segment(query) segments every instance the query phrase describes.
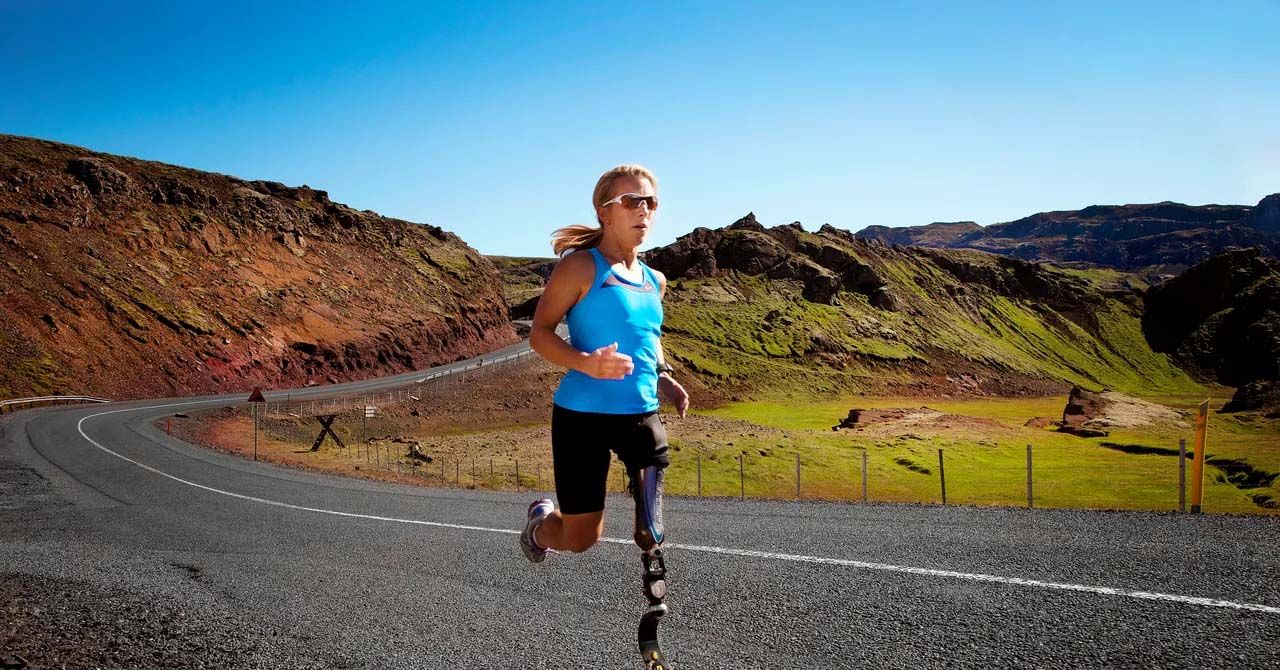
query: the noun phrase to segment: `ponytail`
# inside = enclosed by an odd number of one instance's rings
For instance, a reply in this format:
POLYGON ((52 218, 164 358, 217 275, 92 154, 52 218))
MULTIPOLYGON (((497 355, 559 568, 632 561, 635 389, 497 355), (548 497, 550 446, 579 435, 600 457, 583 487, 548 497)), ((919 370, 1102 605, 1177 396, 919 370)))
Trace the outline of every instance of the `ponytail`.
MULTIPOLYGON (((600 227, 594 227, 576 224, 557 229, 550 237, 554 253, 559 257, 568 251, 574 251, 598 246, 603 235, 603 222, 597 217, 600 227)), ((602 174, 597 183, 592 195, 593 209, 606 203, 617 179, 625 175, 640 177, 648 180, 656 192, 657 186, 656 177, 645 167, 633 164, 618 166, 602 174)))

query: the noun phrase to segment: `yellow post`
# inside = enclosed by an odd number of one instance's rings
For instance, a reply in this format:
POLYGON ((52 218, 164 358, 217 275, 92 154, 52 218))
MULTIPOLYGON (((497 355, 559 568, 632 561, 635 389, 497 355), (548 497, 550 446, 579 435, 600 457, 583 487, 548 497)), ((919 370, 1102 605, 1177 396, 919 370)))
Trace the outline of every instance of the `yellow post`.
POLYGON ((1192 498, 1191 513, 1201 513, 1203 486, 1203 477, 1206 454, 1206 436, 1209 399, 1199 405, 1195 428, 1195 436, 1192 481, 1192 498))

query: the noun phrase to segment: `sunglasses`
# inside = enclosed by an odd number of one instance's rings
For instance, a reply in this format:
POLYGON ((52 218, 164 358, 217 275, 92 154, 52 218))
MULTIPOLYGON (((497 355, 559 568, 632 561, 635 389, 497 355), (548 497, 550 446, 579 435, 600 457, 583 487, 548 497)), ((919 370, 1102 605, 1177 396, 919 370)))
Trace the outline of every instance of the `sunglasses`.
POLYGON ((651 211, 655 210, 658 206, 658 201, 656 196, 647 196, 635 193, 624 193, 602 204, 601 207, 606 207, 612 204, 621 203, 626 209, 638 209, 641 203, 645 203, 651 211))

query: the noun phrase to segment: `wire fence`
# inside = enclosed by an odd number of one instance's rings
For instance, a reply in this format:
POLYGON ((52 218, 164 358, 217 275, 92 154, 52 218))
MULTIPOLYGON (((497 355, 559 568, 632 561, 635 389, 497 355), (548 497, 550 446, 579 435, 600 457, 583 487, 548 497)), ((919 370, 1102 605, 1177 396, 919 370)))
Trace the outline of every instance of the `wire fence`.
MULTIPOLYGON (((667 494, 695 497, 900 502, 1070 508, 1102 508, 1186 511, 1190 503, 1191 445, 1146 446, 1102 443, 1112 449, 1027 445, 1024 450, 993 450, 982 446, 934 448, 925 441, 909 449, 794 444, 791 449, 674 448, 666 479, 667 494), (1117 451, 1138 457, 1125 468, 1114 468, 1117 451)), ((257 409, 235 408, 233 416, 250 417, 256 410, 255 451, 259 440, 279 452, 314 461, 325 459, 328 469, 358 471, 363 475, 436 486, 518 491, 554 489, 549 443, 530 444, 525 448, 472 443, 466 452, 451 452, 412 435, 418 410, 427 412, 451 390, 464 391, 481 377, 527 364, 534 353, 526 351, 488 359, 410 380, 403 387, 374 393, 348 393, 317 399, 264 402, 257 409)), ((1209 458, 1205 472, 1205 480, 1243 493, 1243 506, 1222 511, 1271 512, 1280 507, 1275 485, 1280 474, 1251 467, 1242 461, 1209 458)), ((607 490, 621 493, 627 488, 624 468, 611 466, 607 490)), ((247 434, 229 438, 247 452, 247 434)))
MULTIPOLYGON (((1186 511, 1190 503, 1191 451, 1183 457, 1153 458, 1142 467, 1119 472, 1098 464, 1039 464, 1037 459, 1061 448, 1027 446, 1023 463, 974 461, 963 448, 937 449, 929 460, 869 449, 811 448, 802 455, 761 457, 758 453, 697 452, 674 455, 665 477, 668 495, 708 498, 823 500, 863 502, 906 502, 951 505, 986 505, 1058 508, 1102 508, 1186 511), (833 466, 830 456, 839 451, 844 460, 833 466)), ((554 474, 547 444, 532 445, 546 455, 515 456, 482 446, 469 453, 448 455, 387 428, 393 425, 349 411, 342 421, 335 420, 319 449, 340 469, 353 469, 368 475, 413 481, 432 486, 514 491, 546 491, 554 489, 554 474)), ((322 429, 319 424, 268 415, 258 417, 262 441, 292 446, 299 453, 310 453, 322 429)), ((1219 484, 1238 483, 1241 490, 1255 490, 1254 511, 1276 510, 1272 487, 1276 474, 1239 473, 1210 466, 1205 478, 1219 484)), ((617 463, 609 470, 608 491, 624 493, 627 478, 617 463)), ((235 439, 248 442, 244 434, 235 439)))

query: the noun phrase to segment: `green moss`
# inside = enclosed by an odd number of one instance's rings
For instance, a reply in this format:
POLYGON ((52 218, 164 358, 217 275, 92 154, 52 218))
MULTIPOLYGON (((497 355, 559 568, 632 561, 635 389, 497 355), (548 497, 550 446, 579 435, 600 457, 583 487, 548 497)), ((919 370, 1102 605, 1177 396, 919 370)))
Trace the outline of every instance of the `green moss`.
MULTIPOLYGON (((799 282, 770 280, 733 273, 714 278, 680 280, 681 289, 669 292, 665 307, 667 331, 682 338, 671 343, 671 353, 721 377, 782 391, 807 390, 858 383, 873 375, 879 379, 908 378, 907 367, 886 368, 885 363, 926 362, 938 352, 996 370, 1130 392, 1155 393, 1191 392, 1201 388, 1166 356, 1152 351, 1143 337, 1136 307, 1100 292, 1093 295, 1100 305, 1091 315, 1098 322, 1094 333, 1043 304, 996 295, 983 287, 961 287, 953 276, 922 257, 886 256, 874 265, 888 280, 901 305, 898 311, 875 309, 861 293, 840 293, 834 306, 804 300, 799 282), (783 371, 773 364, 785 362, 795 371, 783 371)), ((1127 276, 1102 272, 1072 271, 1112 286, 1127 276)), ((978 253, 966 255, 966 262, 999 270, 998 260, 978 253)))
POLYGON ((504 270, 555 261, 555 257, 514 257, 508 256, 486 255, 485 257, 500 270, 504 270))
POLYGON ((1148 289, 1148 283, 1138 275, 1109 268, 1072 268, 1056 266, 1046 264, 1040 266, 1043 270, 1059 274, 1083 279, 1097 288, 1106 288, 1127 287, 1139 289, 1148 289))
POLYGON ((157 224, 153 222, 145 211, 141 210, 136 210, 133 216, 134 221, 137 225, 137 229, 140 229, 149 233, 160 233, 161 229, 157 224))
POLYGON ((464 249, 445 244, 435 246, 399 247, 398 252, 415 270, 419 275, 439 279, 439 273, 443 272, 459 280, 465 281, 473 276, 476 271, 473 259, 464 249))
POLYGON ((209 335, 214 334, 212 319, 188 301, 182 301, 177 305, 171 305, 161 300, 148 290, 143 289, 133 296, 134 303, 147 311, 174 330, 187 330, 199 335, 209 335))
POLYGON ((103 305, 109 313, 120 313, 131 327, 141 330, 147 330, 146 319, 143 314, 139 311, 129 302, 124 299, 103 283, 97 286, 97 290, 102 297, 103 305))
POLYGON ((726 286, 709 279, 682 280, 681 298, 669 301, 665 308, 667 330, 719 347, 724 347, 741 353, 771 358, 800 358, 819 352, 838 354, 859 354, 885 360, 903 360, 920 357, 908 344, 859 334, 850 319, 850 309, 810 302, 800 296, 801 286, 794 282, 770 281, 755 277, 735 276, 726 286), (731 298, 708 299, 708 295, 723 295, 731 298))
POLYGON ((59 390, 65 383, 61 367, 45 352, 38 356, 21 358, 17 359, 11 368, 9 374, 10 379, 23 383, 28 388, 31 395, 36 396, 49 395, 59 390))

